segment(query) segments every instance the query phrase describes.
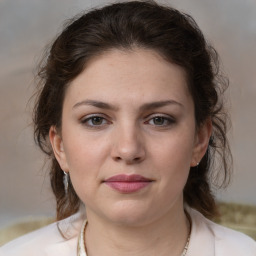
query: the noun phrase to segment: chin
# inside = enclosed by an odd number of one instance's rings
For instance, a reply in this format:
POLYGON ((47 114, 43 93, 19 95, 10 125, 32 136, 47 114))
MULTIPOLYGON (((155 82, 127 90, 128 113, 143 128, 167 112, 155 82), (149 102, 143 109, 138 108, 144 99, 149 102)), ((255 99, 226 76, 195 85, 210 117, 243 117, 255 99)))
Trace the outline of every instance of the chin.
POLYGON ((141 226, 146 224, 151 221, 150 220, 151 218, 150 214, 151 212, 149 208, 144 205, 139 205, 133 202, 124 202, 120 203, 121 202, 117 203, 112 207, 110 212, 108 212, 108 219, 114 223, 120 225, 131 226, 141 226))

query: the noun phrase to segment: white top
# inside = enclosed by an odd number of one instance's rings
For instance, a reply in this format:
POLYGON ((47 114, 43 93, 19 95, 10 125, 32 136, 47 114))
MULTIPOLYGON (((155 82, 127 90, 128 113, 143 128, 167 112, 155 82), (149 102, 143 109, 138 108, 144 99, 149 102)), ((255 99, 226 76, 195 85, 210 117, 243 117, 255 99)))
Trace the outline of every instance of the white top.
MULTIPOLYGON (((77 250, 78 237, 85 217, 83 214, 79 213, 57 223, 52 224, 43 228, 28 234, 8 243, 0 248, 0 256, 35 256, 54 256, 58 255, 65 256, 76 256, 77 250), (61 235, 60 230, 65 236, 65 238, 61 235)), ((251 238, 243 234, 221 226, 214 223, 207 219, 197 211, 190 209, 189 211, 192 221, 192 228, 190 242, 186 256, 256 256, 256 242, 251 238)))

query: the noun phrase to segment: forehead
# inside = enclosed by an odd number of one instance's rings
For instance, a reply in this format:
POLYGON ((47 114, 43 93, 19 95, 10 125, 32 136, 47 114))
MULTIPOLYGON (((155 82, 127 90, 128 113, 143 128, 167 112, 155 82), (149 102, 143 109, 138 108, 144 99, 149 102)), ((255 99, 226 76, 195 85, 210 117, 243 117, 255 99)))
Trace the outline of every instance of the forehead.
POLYGON ((85 68, 71 83, 66 92, 65 101, 75 101, 84 100, 84 98, 107 101, 115 101, 122 97, 123 103, 127 99, 131 99, 134 101, 139 101, 143 100, 147 101, 164 100, 168 97, 176 98, 176 100, 183 101, 190 96, 186 80, 186 73, 183 68, 166 61, 160 54, 152 50, 139 49, 131 50, 120 50, 114 49, 93 58, 87 63, 85 68))

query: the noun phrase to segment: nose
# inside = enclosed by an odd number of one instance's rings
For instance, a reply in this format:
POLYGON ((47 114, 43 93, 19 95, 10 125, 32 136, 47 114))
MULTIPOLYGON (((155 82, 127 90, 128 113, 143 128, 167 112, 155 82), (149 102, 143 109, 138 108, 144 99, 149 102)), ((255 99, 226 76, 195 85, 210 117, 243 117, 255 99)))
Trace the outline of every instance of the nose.
POLYGON ((142 162, 145 158, 146 153, 145 148, 145 141, 144 141, 142 136, 138 129, 135 127, 126 128, 128 127, 125 128, 121 128, 115 131, 114 137, 113 140, 111 155, 115 162, 116 161, 123 162, 127 164, 133 164, 142 162))

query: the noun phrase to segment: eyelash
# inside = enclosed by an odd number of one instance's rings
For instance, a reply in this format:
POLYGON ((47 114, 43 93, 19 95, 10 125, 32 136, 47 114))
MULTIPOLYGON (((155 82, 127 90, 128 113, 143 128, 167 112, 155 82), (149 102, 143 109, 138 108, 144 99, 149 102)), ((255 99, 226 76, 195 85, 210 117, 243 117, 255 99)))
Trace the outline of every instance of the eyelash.
POLYGON ((81 123, 86 126, 90 128, 99 128, 105 125, 110 123, 107 119, 99 114, 96 114, 88 116, 85 118, 81 119, 81 123), (97 125, 92 123, 94 118, 97 118, 104 122, 102 125, 102 123, 97 125))
POLYGON ((174 124, 175 123, 175 119, 173 117, 157 114, 153 116, 150 116, 148 121, 146 121, 146 124, 152 125, 158 127, 168 127, 174 124), (154 123, 155 124, 150 124, 150 120, 151 121, 155 122, 153 121, 159 118, 162 119, 162 120, 164 124, 160 124, 158 125, 154 123))
MULTIPOLYGON (((104 117, 99 114, 94 114, 81 119, 81 123, 86 126, 90 128, 100 128, 106 125, 112 123, 109 121, 104 117), (98 118, 101 123, 99 124, 93 124, 93 120, 94 118, 98 118)), ((156 114, 156 115, 148 117, 146 122, 144 123, 146 124, 158 127, 168 127, 172 125, 176 122, 174 118, 169 116, 159 115, 161 114, 156 114), (160 118, 163 122, 163 124, 156 124, 154 123, 152 124, 149 122, 154 121, 152 122, 157 121, 155 120, 160 118)))

